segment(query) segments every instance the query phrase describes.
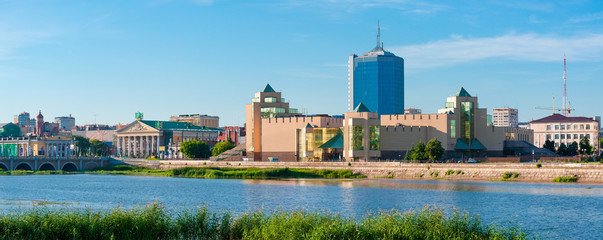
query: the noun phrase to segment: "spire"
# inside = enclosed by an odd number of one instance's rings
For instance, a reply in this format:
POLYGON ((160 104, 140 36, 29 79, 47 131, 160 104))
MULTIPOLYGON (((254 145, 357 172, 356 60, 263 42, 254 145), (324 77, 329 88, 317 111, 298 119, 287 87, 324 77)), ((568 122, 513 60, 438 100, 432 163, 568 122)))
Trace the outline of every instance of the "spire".
POLYGON ((268 83, 265 88, 262 92, 275 92, 275 91, 268 83))
POLYGON ((379 19, 378 22, 378 32, 377 36, 376 47, 379 48, 381 47, 380 34, 380 28, 379 19))

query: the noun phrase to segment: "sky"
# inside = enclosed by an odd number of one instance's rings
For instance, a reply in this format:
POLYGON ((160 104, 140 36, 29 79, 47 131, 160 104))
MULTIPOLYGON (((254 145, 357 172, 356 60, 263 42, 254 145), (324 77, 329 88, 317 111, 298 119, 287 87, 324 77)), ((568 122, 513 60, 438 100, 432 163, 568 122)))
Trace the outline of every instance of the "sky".
POLYGON ((347 111, 349 54, 361 54, 375 47, 378 20, 384 48, 405 59, 405 107, 421 108, 424 113, 436 113, 461 86, 478 99, 481 108, 509 107, 518 108, 521 122, 548 116, 553 111, 535 109, 542 107, 561 107, 563 90, 563 57, 567 57, 567 94, 573 110, 572 116, 603 116, 601 94, 603 87, 603 3, 594 0, 542 1, 504 0, 481 1, 331 0, 236 1, 232 0, 34 1, 0 1, 0 122, 12 122, 15 115, 25 111, 34 116, 41 110, 47 121, 53 121, 54 117, 72 114, 77 125, 131 123, 136 112, 143 112, 146 120, 168 120, 171 115, 200 113, 220 116, 220 126, 243 125, 245 121, 245 105, 268 83, 295 107, 309 114, 342 114, 347 111))

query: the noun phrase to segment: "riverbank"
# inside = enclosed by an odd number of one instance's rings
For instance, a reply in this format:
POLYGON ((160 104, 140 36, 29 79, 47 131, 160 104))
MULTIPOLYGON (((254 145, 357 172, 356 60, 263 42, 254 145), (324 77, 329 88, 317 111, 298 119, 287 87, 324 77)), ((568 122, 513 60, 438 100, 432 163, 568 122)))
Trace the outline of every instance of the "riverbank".
POLYGON ((229 168, 209 167, 205 168, 197 167, 188 167, 172 169, 152 169, 145 167, 126 165, 117 165, 106 167, 83 171, 75 171, 71 172, 65 171, 24 171, 20 170, 10 171, 0 171, 0 175, 47 175, 70 174, 101 174, 124 175, 137 175, 152 176, 175 177, 200 178, 206 178, 213 179, 218 178, 241 179, 266 179, 289 178, 314 178, 337 179, 343 179, 364 178, 365 176, 359 174, 355 174, 349 170, 312 169, 280 168, 229 168))
POLYGON ((424 179, 431 180, 438 179, 472 181, 487 181, 498 180, 524 182, 541 182, 552 183, 555 178, 564 177, 576 178, 578 183, 603 184, 603 164, 599 163, 409 163, 387 162, 266 162, 227 162, 172 160, 173 161, 141 160, 121 159, 124 163, 133 165, 165 170, 187 167, 257 168, 281 168, 314 169, 349 170, 356 174, 364 175, 368 178, 412 179, 417 180, 424 179))
POLYGON ((386 211, 364 216, 360 221, 328 212, 288 211, 276 211, 268 214, 261 211, 248 212, 238 215, 229 212, 213 213, 206 207, 176 213, 166 210, 159 205, 153 204, 148 206, 130 209, 118 208, 106 211, 97 211, 66 208, 55 210, 44 208, 37 208, 24 211, 14 211, 0 214, 0 239, 307 239, 482 239, 525 239, 529 237, 526 233, 515 228, 489 225, 483 223, 478 216, 459 211, 445 212, 437 208, 426 208, 415 211, 386 211))

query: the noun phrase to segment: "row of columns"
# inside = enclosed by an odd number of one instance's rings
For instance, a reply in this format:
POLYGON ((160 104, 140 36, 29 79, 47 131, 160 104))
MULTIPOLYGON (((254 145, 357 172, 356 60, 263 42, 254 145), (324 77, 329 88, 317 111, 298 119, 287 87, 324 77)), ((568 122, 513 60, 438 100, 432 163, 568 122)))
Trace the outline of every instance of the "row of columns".
POLYGON ((157 155, 159 154, 160 140, 160 135, 136 135, 134 136, 118 136, 117 141, 117 146, 119 155, 124 156, 146 156, 157 155))
POLYGON ((47 148, 45 152, 45 155, 51 157, 72 157, 71 144, 69 143, 56 143, 51 142, 47 143, 47 148))
MULTIPOLYGON (((29 142, 22 142, 20 143, 16 143, 16 149, 10 149, 11 153, 10 154, 15 154, 18 156, 22 156, 26 157, 35 156, 60 157, 72 157, 72 153, 71 148, 72 142, 60 143, 47 142, 46 146, 43 150, 43 154, 35 153, 36 150, 32 148, 29 142)), ((2 144, 2 155, 9 155, 9 152, 3 152, 10 150, 3 146, 6 144, 2 144)), ((39 151, 42 151, 40 148, 39 151)))

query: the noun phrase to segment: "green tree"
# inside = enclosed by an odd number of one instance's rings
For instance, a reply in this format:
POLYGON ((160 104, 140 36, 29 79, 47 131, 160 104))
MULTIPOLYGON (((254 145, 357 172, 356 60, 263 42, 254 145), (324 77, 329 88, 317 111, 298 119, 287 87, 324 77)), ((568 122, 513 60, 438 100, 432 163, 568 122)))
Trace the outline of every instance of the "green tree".
POLYGON ((562 156, 568 156, 568 147, 564 144, 566 143, 561 143, 561 144, 557 150, 557 153, 562 156))
POLYGON ((414 151, 415 148, 413 144, 410 149, 406 151, 404 158, 404 160, 412 160, 412 156, 411 156, 413 151, 414 151))
POLYGON ((207 158, 212 155, 211 154, 208 144, 204 142, 193 139, 182 142, 180 150, 186 157, 195 159, 202 158, 207 158))
POLYGON ((82 136, 76 135, 72 135, 71 138, 75 139, 76 155, 79 156, 83 156, 87 154, 90 147, 90 142, 88 138, 82 136))
POLYGON ((418 142, 415 146, 411 154, 411 159, 414 160, 426 160, 429 158, 425 150, 426 146, 422 141, 418 141, 418 142))
POLYGON ((555 142, 550 140, 546 140, 543 146, 543 148, 547 149, 553 152, 556 152, 555 147, 555 142))
POLYGON ((216 156, 222 153, 235 147, 237 146, 232 142, 230 138, 228 140, 224 142, 220 142, 215 145, 212 150, 212 156, 216 156))
POLYGON ((592 152, 592 146, 591 146, 588 138, 585 137, 581 139, 579 145, 580 149, 580 153, 583 154, 590 155, 592 152))
POLYGON ((92 152, 90 153, 93 154, 95 156, 105 156, 109 155, 109 146, 105 143, 99 140, 95 139, 91 140, 90 140, 89 144, 92 152))
POLYGON ((0 135, 3 137, 20 137, 21 135, 21 128, 17 125, 13 123, 8 123, 0 129, 1 130, 1 134, 0 135))
POLYGON ((578 143, 574 141, 573 143, 572 141, 572 143, 568 145, 567 156, 574 156, 578 154, 578 143))
POLYGON ((429 159, 434 160, 440 160, 445 150, 442 146, 440 141, 437 140, 437 138, 434 138, 428 142, 425 148, 426 153, 429 159))

